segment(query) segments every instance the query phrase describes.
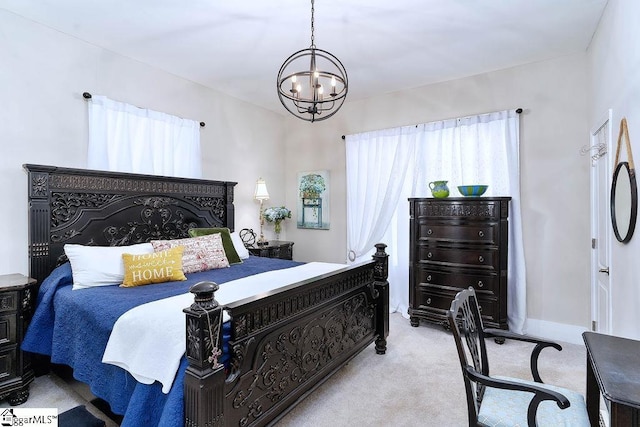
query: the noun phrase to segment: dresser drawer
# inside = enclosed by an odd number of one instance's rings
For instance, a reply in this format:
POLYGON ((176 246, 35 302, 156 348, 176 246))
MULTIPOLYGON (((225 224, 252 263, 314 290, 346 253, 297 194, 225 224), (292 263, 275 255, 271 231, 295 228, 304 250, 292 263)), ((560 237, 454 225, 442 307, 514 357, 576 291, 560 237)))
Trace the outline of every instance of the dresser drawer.
POLYGON ((436 240, 440 241, 453 242, 498 245, 500 236, 500 229, 498 224, 484 223, 486 224, 461 224, 453 226, 446 223, 422 223, 418 225, 418 239, 430 241, 436 240))
MULTIPOLYGON (((454 299, 457 292, 452 292, 435 287, 429 288, 425 287, 421 287, 416 296, 415 306, 418 310, 429 311, 436 311, 438 314, 445 315, 450 308, 452 300, 454 299)), ((478 295, 478 303, 483 322, 497 322, 500 317, 500 304, 498 300, 494 298, 489 298, 478 295)))
POLYGON ((491 271, 495 271, 500 268, 499 259, 499 251, 492 249, 470 249, 444 248, 420 245, 417 250, 417 257, 418 263, 426 265, 438 265, 454 267, 465 267, 476 268, 491 271))
POLYGON ((281 246, 279 254, 279 258, 283 259, 292 260, 292 245, 281 246))
POLYGON ((5 381, 16 377, 17 347, 14 345, 8 348, 0 350, 0 381, 5 381))
POLYGON ((16 336, 17 332, 16 321, 16 314, 11 314, 9 315, 0 315, 0 346, 8 344, 12 344, 16 343, 16 336))
POLYGON ((494 299, 487 299, 478 297, 478 303, 483 322, 498 322, 500 319, 500 305, 498 301, 494 299))
POLYGON ((11 311, 15 311, 17 308, 18 292, 3 292, 0 296, 0 313, 11 311))
POLYGON ((270 252, 269 257, 274 258, 280 258, 280 254, 281 248, 279 247, 272 247, 271 249, 270 247, 270 252))
POLYGON ((415 274, 416 274, 415 280, 419 286, 437 286, 450 288, 453 291, 457 292, 472 286, 479 295, 497 295, 499 292, 499 278, 497 274, 472 274, 460 273, 456 271, 449 272, 422 268, 416 268, 415 274))
POLYGON ((502 217, 507 217, 507 203, 503 203, 499 200, 491 200, 487 198, 477 199, 472 199, 460 198, 456 200, 455 198, 450 198, 446 199, 430 199, 415 201, 415 219, 428 218, 461 219, 483 221, 498 220, 502 217))
POLYGON ((419 289, 415 304, 417 308, 422 310, 431 309, 449 310, 452 301, 455 296, 455 292, 435 292, 421 288, 419 289))

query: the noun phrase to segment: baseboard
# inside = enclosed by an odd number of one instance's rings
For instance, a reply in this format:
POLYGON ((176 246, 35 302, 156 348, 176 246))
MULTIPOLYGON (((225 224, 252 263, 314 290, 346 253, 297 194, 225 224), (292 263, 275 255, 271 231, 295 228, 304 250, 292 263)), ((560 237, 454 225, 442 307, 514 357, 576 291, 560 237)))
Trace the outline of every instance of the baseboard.
POLYGON ((560 341, 574 344, 583 345, 582 333, 588 330, 586 328, 573 325, 564 324, 528 318, 526 322, 526 334, 554 341, 560 341))

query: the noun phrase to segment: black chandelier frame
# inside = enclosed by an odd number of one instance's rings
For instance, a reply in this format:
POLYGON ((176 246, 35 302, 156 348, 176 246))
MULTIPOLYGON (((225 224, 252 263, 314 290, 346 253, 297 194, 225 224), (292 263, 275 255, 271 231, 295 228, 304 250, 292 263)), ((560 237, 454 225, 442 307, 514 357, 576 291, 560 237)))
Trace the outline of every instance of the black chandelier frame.
POLYGON ((345 101, 348 90, 348 78, 346 70, 340 60, 329 52, 314 47, 301 50, 293 54, 284 62, 279 71, 277 79, 278 95, 283 106, 292 114, 304 120, 313 122, 327 119, 335 114, 345 101), (294 88, 292 81, 294 75, 299 79, 317 79, 317 82, 309 85, 312 90, 311 97, 303 97, 294 88), (292 64, 302 62, 304 57, 309 57, 309 70, 299 71, 284 75, 292 64), (313 75, 317 58, 323 58, 334 66, 337 71, 316 70, 317 76, 313 75), (321 86, 334 88, 323 99, 319 98, 318 90, 321 85, 320 80, 331 81, 332 77, 336 82, 336 86, 326 85, 321 86))

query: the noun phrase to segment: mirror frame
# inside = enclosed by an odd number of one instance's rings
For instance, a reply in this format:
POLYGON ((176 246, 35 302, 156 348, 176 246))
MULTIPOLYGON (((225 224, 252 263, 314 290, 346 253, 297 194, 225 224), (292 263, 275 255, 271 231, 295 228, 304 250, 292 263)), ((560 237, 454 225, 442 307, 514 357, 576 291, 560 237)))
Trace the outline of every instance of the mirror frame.
POLYGON ((635 170, 630 168, 628 162, 620 162, 616 167, 612 180, 610 200, 611 221, 616 239, 622 243, 628 243, 631 239, 634 232, 636 223, 638 202, 637 197, 637 186, 635 174, 635 170), (629 226, 624 237, 621 235, 617 225, 615 203, 615 194, 620 171, 623 167, 626 168, 630 182, 631 194, 631 208, 629 226))

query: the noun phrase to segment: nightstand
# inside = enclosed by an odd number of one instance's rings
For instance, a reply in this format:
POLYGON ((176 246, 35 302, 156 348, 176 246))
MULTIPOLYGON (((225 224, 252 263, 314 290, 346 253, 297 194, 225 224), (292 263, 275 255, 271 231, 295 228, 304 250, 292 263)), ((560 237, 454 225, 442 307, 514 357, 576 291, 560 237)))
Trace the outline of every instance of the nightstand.
POLYGON ((31 365, 30 355, 21 351, 20 346, 33 313, 36 299, 36 280, 20 274, 0 275, 0 400, 7 399, 10 405, 15 406, 26 402, 29 396, 29 385, 33 380, 35 375, 31 365))
POLYGON ((252 255, 263 257, 276 258, 292 260, 292 247, 295 242, 273 240, 269 241, 267 245, 259 246, 256 244, 252 246, 248 246, 247 248, 252 255))

